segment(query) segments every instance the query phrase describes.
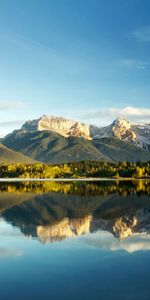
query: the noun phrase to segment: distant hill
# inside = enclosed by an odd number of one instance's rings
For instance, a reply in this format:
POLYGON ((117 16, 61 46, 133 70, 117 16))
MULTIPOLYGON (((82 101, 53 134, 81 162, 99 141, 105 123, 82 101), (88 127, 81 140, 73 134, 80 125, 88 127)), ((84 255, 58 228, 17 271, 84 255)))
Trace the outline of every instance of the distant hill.
POLYGON ((33 163, 34 161, 34 160, 26 156, 21 153, 14 151, 1 144, 0 145, 0 164, 4 163, 8 164, 17 163, 33 163))

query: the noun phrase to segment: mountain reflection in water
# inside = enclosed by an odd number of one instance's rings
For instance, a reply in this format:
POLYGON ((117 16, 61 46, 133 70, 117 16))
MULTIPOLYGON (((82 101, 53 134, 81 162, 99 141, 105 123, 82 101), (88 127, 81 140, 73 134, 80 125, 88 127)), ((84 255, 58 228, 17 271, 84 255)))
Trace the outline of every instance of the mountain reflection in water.
POLYGON ((92 233, 93 235, 97 232, 102 230, 111 234, 121 242, 125 239, 138 234, 146 234, 150 233, 150 181, 113 181, 93 183, 92 182, 68 183, 58 182, 17 183, 0 183, 0 209, 1 215, 7 223, 11 223, 14 226, 19 228, 23 234, 29 237, 37 238, 40 242, 45 243, 57 241, 61 241, 65 239, 92 233))

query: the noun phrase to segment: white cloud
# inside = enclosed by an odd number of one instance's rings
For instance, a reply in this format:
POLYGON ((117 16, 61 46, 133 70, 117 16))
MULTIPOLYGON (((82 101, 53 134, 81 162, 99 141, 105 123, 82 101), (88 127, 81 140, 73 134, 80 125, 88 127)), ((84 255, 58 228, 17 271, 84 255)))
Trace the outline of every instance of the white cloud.
POLYGON ((150 42, 150 26, 145 26, 141 27, 131 33, 131 34, 134 38, 140 42, 150 42))
POLYGON ((144 61, 131 59, 125 59, 127 58, 120 60, 120 65, 126 67, 130 68, 134 68, 142 70, 146 69, 148 66, 149 65, 148 62, 144 61))
POLYGON ((24 107, 24 103, 21 101, 0 101, 0 111, 7 111, 16 109, 20 109, 24 107))
POLYGON ((113 121, 114 119, 118 117, 122 117, 130 121, 135 122, 150 122, 150 109, 148 108, 141 108, 137 107, 127 106, 128 107, 120 108, 114 108, 102 109, 90 112, 83 116, 83 118, 86 122, 95 124, 99 125, 103 125, 108 124, 108 123, 113 121))

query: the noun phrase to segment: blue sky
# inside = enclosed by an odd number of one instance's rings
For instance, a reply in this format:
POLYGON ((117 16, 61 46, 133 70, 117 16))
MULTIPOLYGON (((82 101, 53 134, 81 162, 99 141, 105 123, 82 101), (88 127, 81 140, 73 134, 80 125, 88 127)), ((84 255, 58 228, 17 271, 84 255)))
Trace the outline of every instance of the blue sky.
POLYGON ((24 120, 36 118, 43 114, 62 116, 102 125, 107 124, 120 115, 132 121, 149 121, 150 117, 150 11, 150 0, 144 0, 65 0, 0 0, 0 119, 0 135, 3 135, 15 128, 20 127, 24 120))

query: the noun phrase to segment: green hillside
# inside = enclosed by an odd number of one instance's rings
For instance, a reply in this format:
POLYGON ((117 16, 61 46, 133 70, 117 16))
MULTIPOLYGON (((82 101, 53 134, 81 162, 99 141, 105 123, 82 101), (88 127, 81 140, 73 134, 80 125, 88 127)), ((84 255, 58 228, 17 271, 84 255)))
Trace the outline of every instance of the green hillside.
POLYGON ((86 140, 82 138, 72 137, 66 138, 56 133, 43 131, 36 131, 34 132, 26 133, 19 135, 13 134, 15 135, 7 136, 2 142, 8 147, 16 151, 20 151, 26 155, 28 155, 34 159, 42 162, 51 163, 57 163, 77 161, 86 160, 108 160, 110 159, 103 154, 93 145, 91 141, 86 140))
MULTIPOLYGON (((14 151, 18 151, 30 157, 35 160, 47 163, 55 164, 62 163, 81 161, 85 160, 106 161, 128 161, 132 162, 141 161, 150 161, 150 152, 149 152, 138 147, 115 138, 102 138, 91 140, 87 140, 83 138, 79 137, 69 137, 67 138, 62 136, 57 133, 46 131, 19 132, 17 132, 16 130, 13 134, 6 136, 3 140, 3 144, 14 151)), ((20 156, 17 153, 16 159, 20 161, 30 162, 28 158, 20 156)), ((10 153, 11 157, 8 152, 8 155, 4 154, 4 159, 6 156, 7 162, 12 161, 11 156, 14 154, 10 153)))
POLYGON ((4 163, 8 164, 25 163, 32 163, 35 161, 29 157, 26 156, 21 153, 17 152, 7 148, 7 147, 1 144, 0 145, 0 164, 4 163))

